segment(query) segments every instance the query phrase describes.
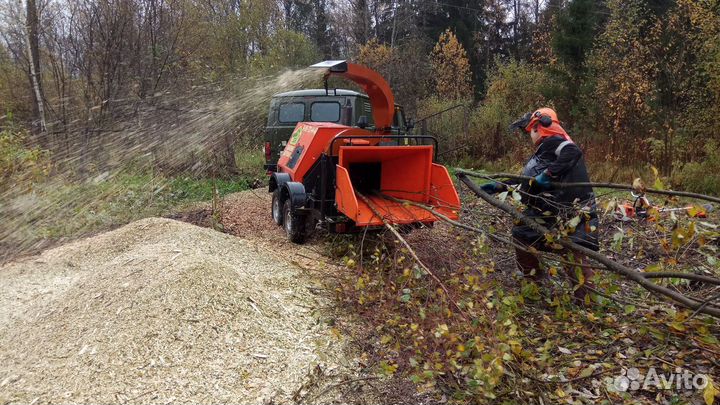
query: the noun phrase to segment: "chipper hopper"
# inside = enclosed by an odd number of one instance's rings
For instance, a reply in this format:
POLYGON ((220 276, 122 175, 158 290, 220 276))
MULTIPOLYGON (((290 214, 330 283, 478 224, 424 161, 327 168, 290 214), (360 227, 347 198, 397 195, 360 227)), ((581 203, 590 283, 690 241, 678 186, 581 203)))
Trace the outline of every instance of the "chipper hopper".
POLYGON ((435 211, 452 219, 457 219, 460 206, 459 197, 447 169, 434 162, 437 146, 436 138, 423 135, 402 135, 391 127, 395 110, 394 97, 387 82, 376 72, 363 66, 340 61, 327 61, 311 66, 315 68, 326 69, 325 82, 327 90, 327 78, 332 75, 342 76, 359 84, 370 97, 374 129, 368 129, 364 119, 354 128, 333 123, 305 122, 298 123, 279 158, 276 171, 270 175, 269 190, 272 194, 272 218, 279 225, 283 225, 291 241, 302 244, 307 234, 320 222, 331 232, 340 233, 357 231, 368 227, 372 229, 384 226, 385 222, 410 228, 434 224, 439 219, 427 210, 399 200, 407 200, 434 207, 435 211))

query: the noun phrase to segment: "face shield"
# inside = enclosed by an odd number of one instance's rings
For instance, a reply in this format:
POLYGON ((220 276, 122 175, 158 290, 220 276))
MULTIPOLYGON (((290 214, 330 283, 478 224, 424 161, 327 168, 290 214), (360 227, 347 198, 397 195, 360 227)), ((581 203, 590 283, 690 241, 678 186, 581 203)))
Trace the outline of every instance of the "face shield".
POLYGON ((510 131, 514 131, 515 129, 519 129, 526 133, 527 133, 526 129, 530 123, 533 117, 532 113, 529 112, 525 114, 522 117, 510 124, 509 129, 510 131))
POLYGON ((519 119, 512 123, 509 128, 511 132, 512 131, 517 128, 521 129, 526 134, 530 133, 530 126, 534 123, 538 123, 544 127, 550 127, 553 123, 552 118, 548 115, 544 115, 538 110, 533 113, 529 112, 525 114, 519 119))

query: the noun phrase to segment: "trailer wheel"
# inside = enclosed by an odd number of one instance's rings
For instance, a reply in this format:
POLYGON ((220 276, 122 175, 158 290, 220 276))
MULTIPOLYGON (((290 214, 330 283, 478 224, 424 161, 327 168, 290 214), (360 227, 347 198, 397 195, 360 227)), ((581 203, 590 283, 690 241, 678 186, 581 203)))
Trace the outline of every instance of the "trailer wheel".
POLYGON ((303 216, 293 212, 290 199, 286 199, 283 206, 283 225, 289 240, 294 243, 299 244, 304 243, 306 235, 305 230, 306 218, 303 216))
POLYGON ((280 189, 277 189, 273 192, 272 197, 271 208, 272 218, 275 223, 280 226, 283 225, 283 207, 280 195, 280 189))

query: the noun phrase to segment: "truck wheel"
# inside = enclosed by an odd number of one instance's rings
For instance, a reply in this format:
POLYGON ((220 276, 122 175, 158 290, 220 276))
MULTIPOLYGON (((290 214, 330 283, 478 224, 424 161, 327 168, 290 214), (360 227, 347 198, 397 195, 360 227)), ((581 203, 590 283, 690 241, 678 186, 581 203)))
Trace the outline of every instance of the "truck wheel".
POLYGON ((278 189, 273 192, 272 197, 271 209, 272 213, 272 218, 275 223, 279 226, 283 224, 283 220, 282 203, 280 196, 280 190, 278 189))
POLYGON ((294 243, 299 244, 304 243, 306 235, 305 232, 305 228, 306 218, 303 216, 293 212, 290 199, 288 199, 284 202, 283 209, 283 225, 289 240, 294 243))

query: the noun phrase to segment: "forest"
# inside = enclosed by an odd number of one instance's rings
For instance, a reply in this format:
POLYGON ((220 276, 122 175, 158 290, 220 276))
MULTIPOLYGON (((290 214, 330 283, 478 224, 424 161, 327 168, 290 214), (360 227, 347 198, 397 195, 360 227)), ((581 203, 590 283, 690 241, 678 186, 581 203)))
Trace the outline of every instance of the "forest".
MULTIPOLYGON (((189 1, 139 0, 95 1, 15 1, 3 3, 0 51, 0 99, 4 129, 28 131, 27 144, 59 154, 87 146, 94 138, 113 135, 119 124, 139 115, 140 105, 156 105, 158 96, 169 90, 200 93, 201 86, 231 83, 303 67, 322 59, 348 59, 371 66, 385 75, 408 114, 417 121, 453 106, 462 106, 420 122, 424 129, 442 137, 449 152, 444 158, 472 167, 515 165, 525 143, 507 131, 507 124, 521 114, 539 106, 553 106, 572 135, 582 144, 598 176, 611 180, 656 167, 674 185, 695 191, 718 192, 718 177, 703 175, 716 172, 720 154, 714 122, 720 111, 720 26, 717 1, 664 0, 600 1, 506 1, 330 1, 319 0, 189 1), (69 146, 68 139, 85 140, 69 146)), ((259 143, 259 134, 238 130, 225 141, 233 145, 259 143)))

